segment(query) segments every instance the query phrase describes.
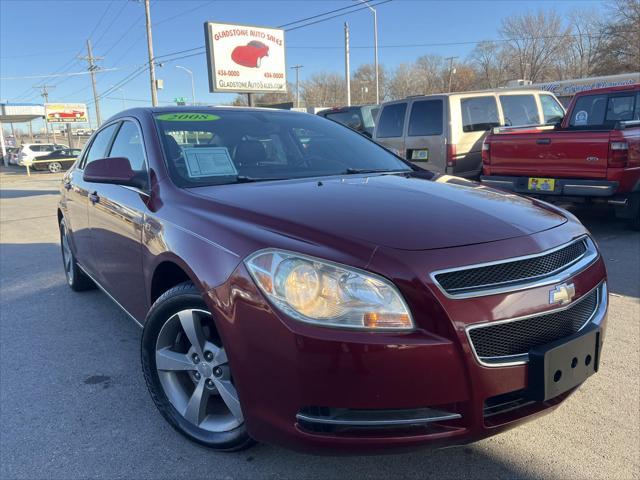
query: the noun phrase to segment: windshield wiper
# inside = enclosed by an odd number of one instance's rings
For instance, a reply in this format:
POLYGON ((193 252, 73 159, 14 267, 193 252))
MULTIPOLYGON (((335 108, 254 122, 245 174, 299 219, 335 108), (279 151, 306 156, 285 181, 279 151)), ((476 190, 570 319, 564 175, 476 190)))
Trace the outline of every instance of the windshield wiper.
POLYGON ((249 183, 267 181, 285 180, 287 178, 278 178, 274 177, 272 178, 268 177, 262 178, 252 177, 239 175, 235 178, 235 182, 233 183, 249 183))

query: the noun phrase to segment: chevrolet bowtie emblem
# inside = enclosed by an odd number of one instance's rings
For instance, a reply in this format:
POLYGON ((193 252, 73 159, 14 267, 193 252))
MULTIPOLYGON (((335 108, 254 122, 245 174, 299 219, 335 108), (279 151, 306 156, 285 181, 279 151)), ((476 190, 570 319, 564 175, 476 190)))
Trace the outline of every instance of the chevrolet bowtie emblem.
POLYGON ((552 304, 557 304, 555 303, 563 304, 571 302, 571 301, 575 295, 575 284, 565 284, 558 285, 549 292, 549 303, 552 304))

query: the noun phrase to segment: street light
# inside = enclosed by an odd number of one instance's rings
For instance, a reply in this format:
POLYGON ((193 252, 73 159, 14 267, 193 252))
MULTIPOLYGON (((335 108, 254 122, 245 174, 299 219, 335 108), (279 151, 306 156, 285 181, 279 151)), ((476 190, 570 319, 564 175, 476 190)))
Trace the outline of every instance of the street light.
POLYGON ((177 69, 179 69, 183 70, 189 74, 191 78, 192 98, 192 105, 196 106, 195 91, 194 76, 192 71, 185 67, 181 66, 176 66, 177 69))
POLYGON ((376 104, 380 104, 379 91, 379 77, 378 54, 378 38, 377 17, 377 13, 376 9, 370 6, 367 0, 356 0, 365 5, 370 9, 373 14, 374 24, 374 54, 375 76, 376 104))

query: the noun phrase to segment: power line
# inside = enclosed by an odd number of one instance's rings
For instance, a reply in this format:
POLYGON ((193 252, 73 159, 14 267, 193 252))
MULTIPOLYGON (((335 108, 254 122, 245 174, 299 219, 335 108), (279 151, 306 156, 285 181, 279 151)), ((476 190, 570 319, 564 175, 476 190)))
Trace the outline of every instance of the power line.
POLYGON ((121 8, 120 9, 112 19, 110 23, 107 25, 98 39, 94 41, 94 46, 96 45, 103 39, 107 32, 109 32, 112 26, 119 17, 121 16, 128 4, 128 2, 124 1, 121 8))
MULTIPOLYGON (((369 5, 363 7, 352 10, 342 13, 334 15, 301 25, 286 29, 284 30, 288 32, 303 28, 320 23, 348 14, 354 13, 358 11, 369 9, 369 5)), ((390 2, 394 0, 383 0, 371 5, 371 7, 376 7, 390 2)))

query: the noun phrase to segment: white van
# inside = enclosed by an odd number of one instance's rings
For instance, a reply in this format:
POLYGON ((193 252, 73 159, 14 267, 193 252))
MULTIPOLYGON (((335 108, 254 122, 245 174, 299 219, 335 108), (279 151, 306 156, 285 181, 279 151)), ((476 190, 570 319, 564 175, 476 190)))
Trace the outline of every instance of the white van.
POLYGON ((540 90, 512 89, 497 89, 497 90, 417 96, 382 104, 373 135, 375 141, 422 167, 438 172, 470 178, 479 176, 482 167, 481 154, 483 140, 490 129, 497 126, 521 126, 559 123, 566 112, 554 94, 540 90))

